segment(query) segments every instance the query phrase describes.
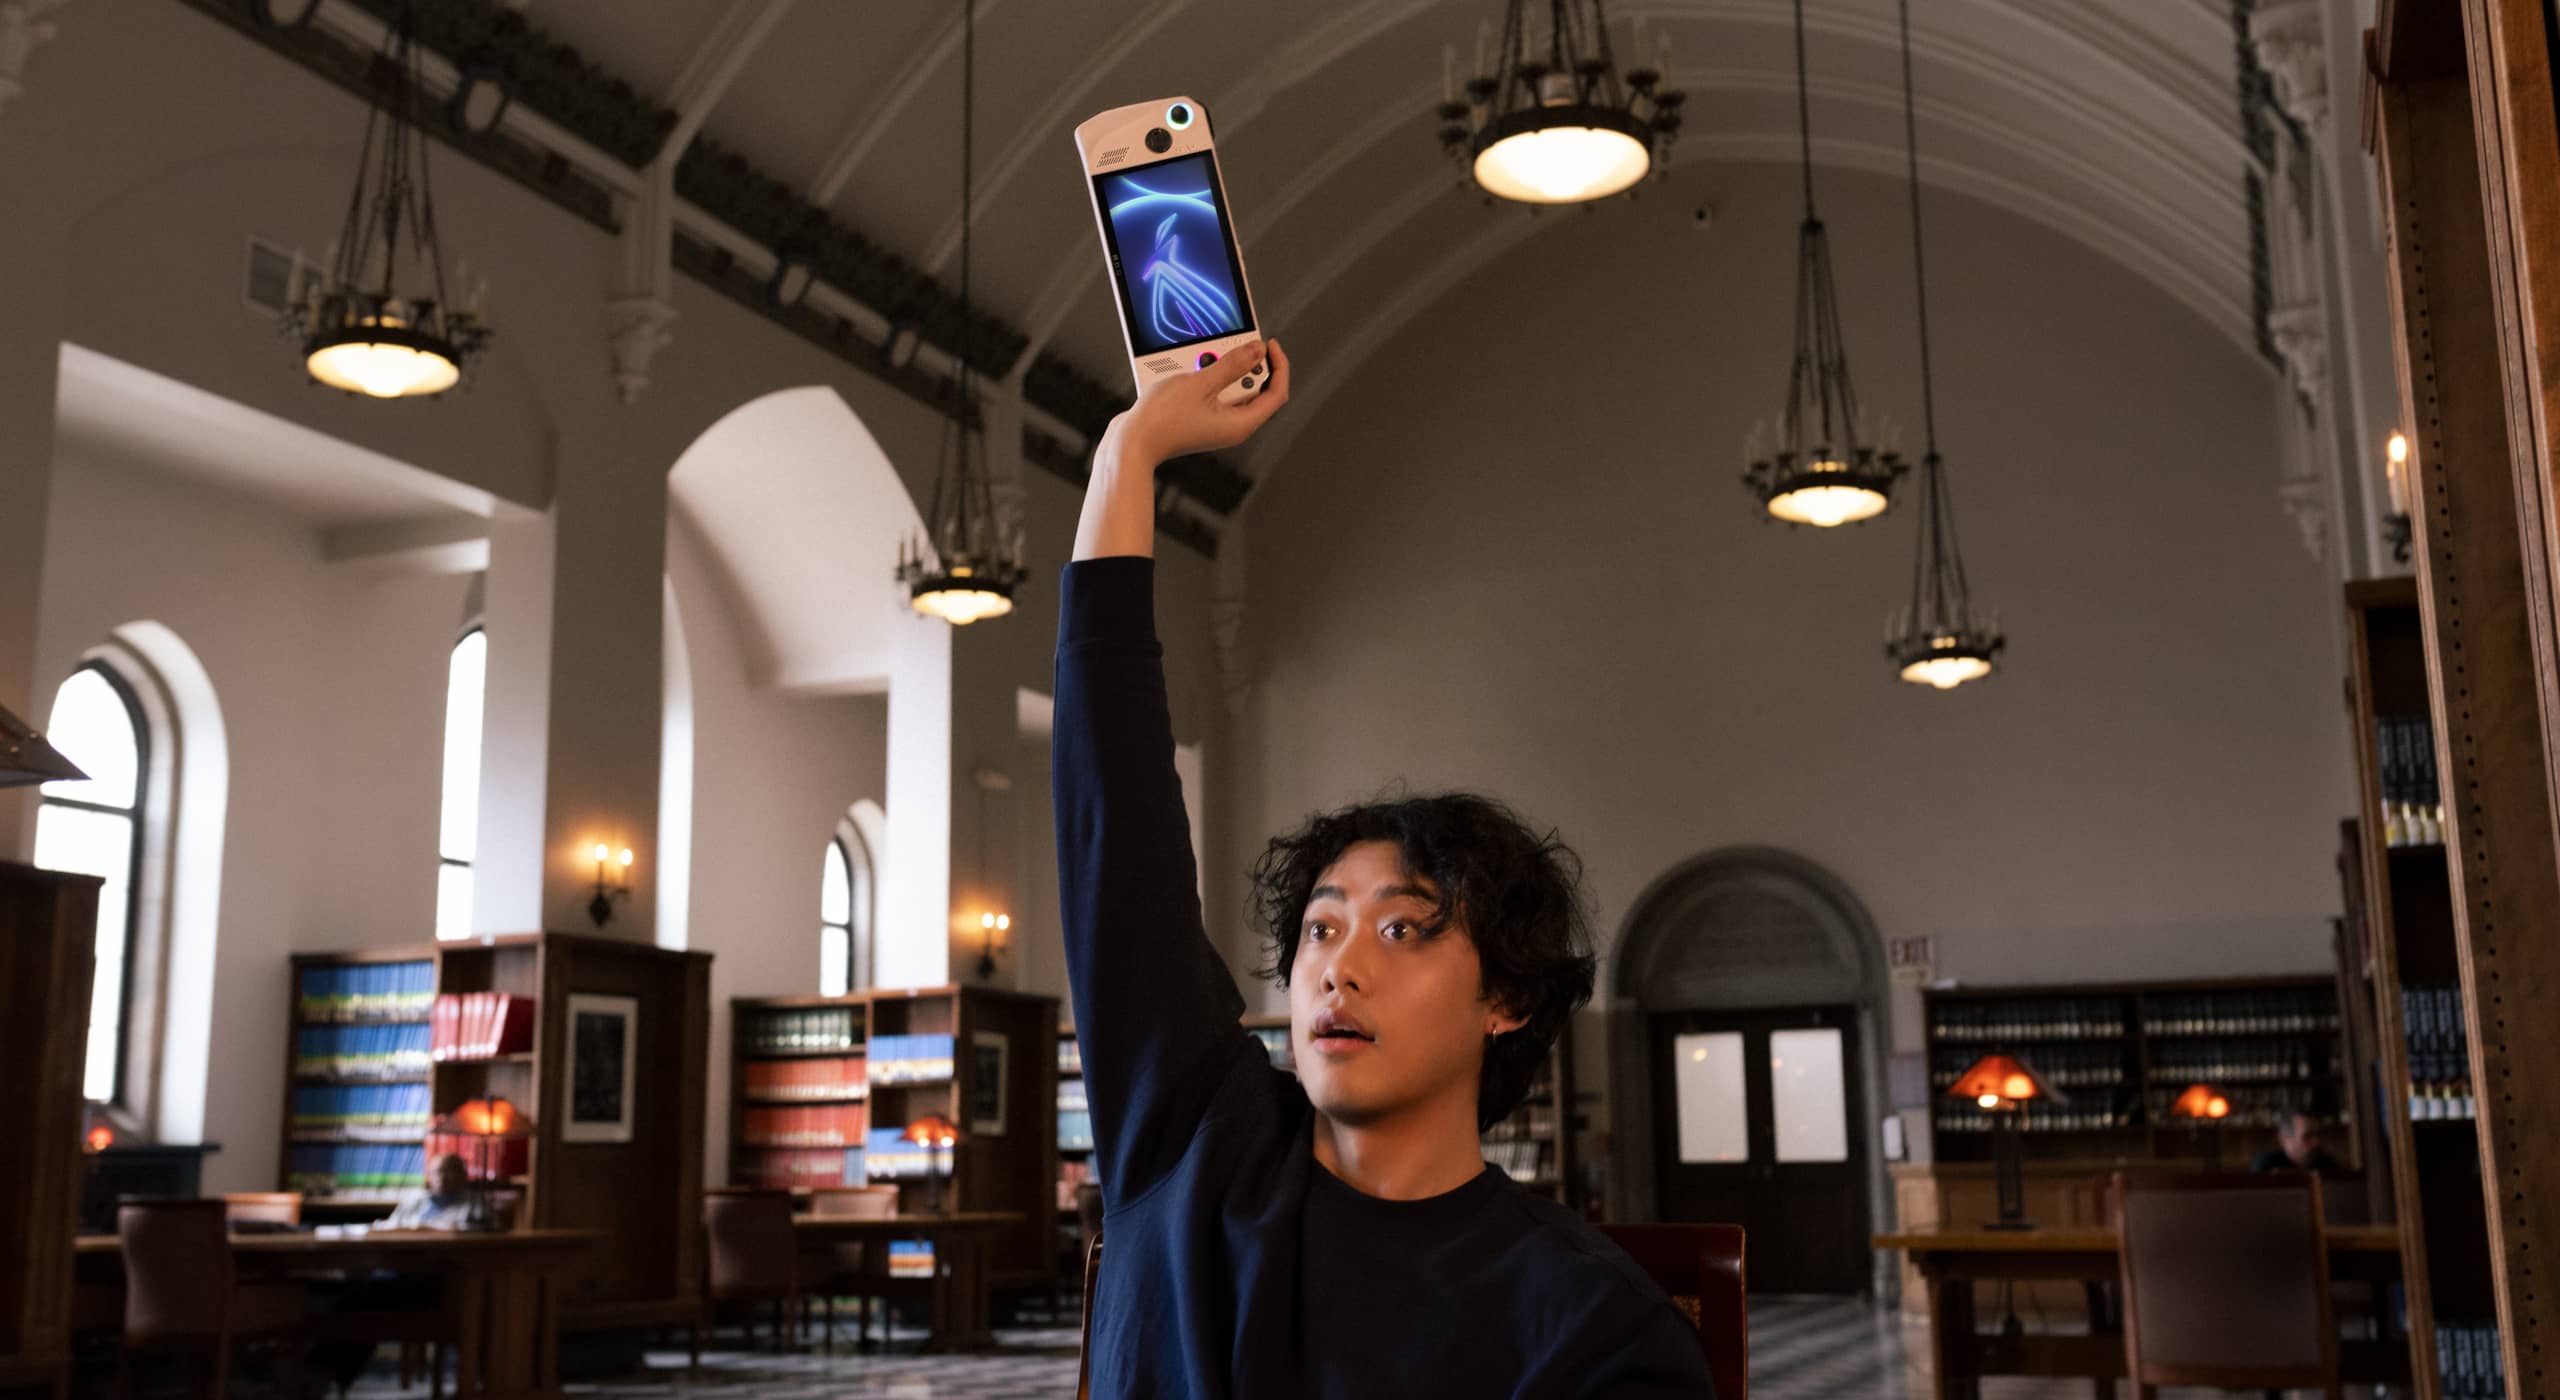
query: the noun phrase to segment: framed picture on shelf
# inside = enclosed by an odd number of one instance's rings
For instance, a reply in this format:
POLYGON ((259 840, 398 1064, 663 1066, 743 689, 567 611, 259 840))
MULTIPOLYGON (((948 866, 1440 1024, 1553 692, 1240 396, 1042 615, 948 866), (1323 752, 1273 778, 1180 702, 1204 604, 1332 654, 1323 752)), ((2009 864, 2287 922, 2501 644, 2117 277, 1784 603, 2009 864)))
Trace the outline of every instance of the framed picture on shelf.
POLYGON ((567 1080, 569 1112, 560 1132, 564 1142, 625 1143, 632 1141, 638 1002, 631 997, 578 993, 567 997, 567 1080))
POLYGON ((1005 1133, 1007 1110, 1006 1086, 1009 1064, 1009 1044, 1007 1036, 1000 1032, 980 1030, 972 1033, 970 1047, 970 1087, 966 1105, 967 1131, 975 1136, 1001 1136, 1005 1133))

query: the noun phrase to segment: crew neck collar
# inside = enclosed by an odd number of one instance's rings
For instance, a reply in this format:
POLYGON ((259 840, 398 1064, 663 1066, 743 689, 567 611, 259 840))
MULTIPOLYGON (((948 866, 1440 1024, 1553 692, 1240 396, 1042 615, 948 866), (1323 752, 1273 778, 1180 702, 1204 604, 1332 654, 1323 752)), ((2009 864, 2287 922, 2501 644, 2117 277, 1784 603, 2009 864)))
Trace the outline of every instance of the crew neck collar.
POLYGON ((1477 1212, 1490 1202, 1506 1181, 1501 1172, 1488 1163, 1475 1176, 1455 1188, 1433 1196, 1408 1200, 1389 1199, 1371 1195, 1351 1185, 1311 1156, 1315 1190, 1368 1220, 1387 1227, 1433 1228, 1453 1224, 1477 1212))

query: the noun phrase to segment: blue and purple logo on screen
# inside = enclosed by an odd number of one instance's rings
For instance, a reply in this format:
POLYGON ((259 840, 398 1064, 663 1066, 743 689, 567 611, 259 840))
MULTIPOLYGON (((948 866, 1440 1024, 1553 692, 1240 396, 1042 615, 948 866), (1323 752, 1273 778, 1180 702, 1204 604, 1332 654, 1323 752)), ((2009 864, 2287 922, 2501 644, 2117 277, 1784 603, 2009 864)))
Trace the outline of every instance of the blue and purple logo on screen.
POLYGON ((1122 268, 1129 328, 1135 351, 1143 355, 1247 329, 1244 301, 1213 192, 1209 157, 1201 153, 1101 177, 1098 182, 1122 268))

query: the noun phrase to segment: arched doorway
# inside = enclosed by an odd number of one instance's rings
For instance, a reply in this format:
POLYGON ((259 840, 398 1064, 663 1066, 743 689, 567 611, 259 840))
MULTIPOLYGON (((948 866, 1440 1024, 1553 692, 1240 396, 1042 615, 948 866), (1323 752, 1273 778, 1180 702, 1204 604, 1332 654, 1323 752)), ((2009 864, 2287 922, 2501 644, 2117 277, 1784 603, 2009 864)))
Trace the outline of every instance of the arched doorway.
POLYGON ((1881 941, 1861 902, 1839 879, 1809 859, 1778 849, 1739 846, 1692 858, 1657 879, 1636 902, 1616 942, 1609 1002, 1615 1217, 1633 1220, 1719 1219, 1741 1223, 1778 1247, 1754 1252, 1753 1289, 1775 1291, 1883 1291, 1892 1281, 1867 1247, 1868 1222, 1890 1218, 1878 1123, 1885 1105, 1884 1051, 1891 1033, 1881 941))

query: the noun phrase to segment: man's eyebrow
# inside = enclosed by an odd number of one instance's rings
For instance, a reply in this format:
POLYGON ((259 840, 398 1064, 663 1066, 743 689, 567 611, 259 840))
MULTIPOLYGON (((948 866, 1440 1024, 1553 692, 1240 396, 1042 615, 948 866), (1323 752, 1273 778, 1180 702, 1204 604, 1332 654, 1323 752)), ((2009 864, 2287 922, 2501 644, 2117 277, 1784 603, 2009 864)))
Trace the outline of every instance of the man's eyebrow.
POLYGON ((1380 887, 1374 897, 1378 901, 1401 897, 1413 898, 1428 903, 1436 903, 1438 898, 1435 892, 1419 885, 1408 883, 1400 883, 1380 887))
POLYGON ((1342 899, 1347 897, 1346 892, 1341 886, 1329 884, 1315 887, 1308 896, 1310 902, 1322 899, 1342 899))

